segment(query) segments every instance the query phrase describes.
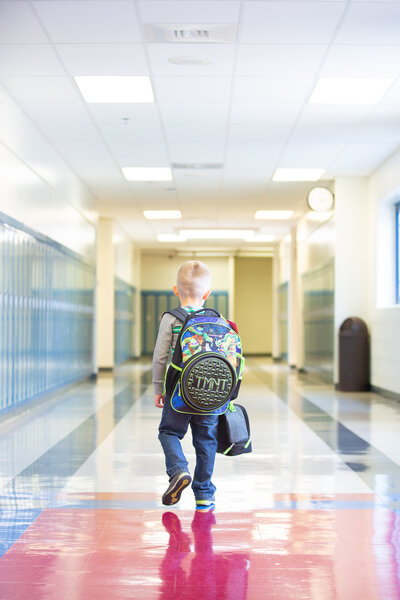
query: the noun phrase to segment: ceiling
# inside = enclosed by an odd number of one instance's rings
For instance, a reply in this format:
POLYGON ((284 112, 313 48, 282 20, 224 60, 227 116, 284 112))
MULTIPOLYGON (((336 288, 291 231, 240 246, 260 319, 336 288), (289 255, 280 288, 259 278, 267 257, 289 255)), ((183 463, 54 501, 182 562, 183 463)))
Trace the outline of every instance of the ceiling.
MULTIPOLYGON (((325 168, 322 185, 330 185, 335 176, 367 176, 400 146, 400 2, 366 1, 163 0, 72 0, 0 1, 0 82, 93 193, 97 213, 114 217, 140 246, 163 246, 156 239, 156 233, 176 233, 179 228, 252 228, 261 234, 285 235, 293 222, 254 221, 256 209, 293 209, 294 219, 305 212, 305 194, 316 184, 272 182, 275 168, 325 168), (79 75, 150 76, 156 102, 143 104, 86 104, 73 78, 79 75), (373 77, 395 79, 378 104, 345 105, 308 103, 319 77, 373 77), (226 42, 150 42, 147 26, 154 25, 196 25, 209 30, 221 25, 229 35, 226 42), (120 169, 124 166, 170 167, 178 163, 191 166, 205 163, 213 168, 173 168, 173 182, 127 182, 120 169), (181 209, 182 221, 148 221, 142 216, 145 209, 181 209), (184 56, 186 64, 174 64, 168 59, 184 56), (203 64, 189 64, 197 59, 203 64)), ((241 247, 252 248, 251 243, 241 243, 241 247)))

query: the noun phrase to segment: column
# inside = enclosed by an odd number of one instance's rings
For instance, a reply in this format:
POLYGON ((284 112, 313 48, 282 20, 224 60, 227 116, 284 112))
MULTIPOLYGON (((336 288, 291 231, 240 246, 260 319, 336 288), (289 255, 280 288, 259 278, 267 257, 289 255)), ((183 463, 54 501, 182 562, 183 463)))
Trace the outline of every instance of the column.
POLYGON ((98 221, 97 232, 96 264, 97 268, 97 316, 96 320, 97 338, 97 361, 98 369, 102 370, 112 370, 114 367, 114 337, 115 289, 114 266, 113 227, 113 219, 100 217, 98 221))

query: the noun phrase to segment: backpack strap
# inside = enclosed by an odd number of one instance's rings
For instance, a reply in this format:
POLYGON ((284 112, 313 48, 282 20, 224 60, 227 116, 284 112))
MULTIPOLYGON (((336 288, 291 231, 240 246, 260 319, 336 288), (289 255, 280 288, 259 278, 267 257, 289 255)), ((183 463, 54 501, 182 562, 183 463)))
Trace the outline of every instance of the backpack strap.
POLYGON ((169 310, 164 313, 163 316, 166 314, 170 314, 174 316, 176 318, 183 324, 186 320, 189 313, 183 308, 181 307, 177 307, 179 308, 171 309, 169 310))

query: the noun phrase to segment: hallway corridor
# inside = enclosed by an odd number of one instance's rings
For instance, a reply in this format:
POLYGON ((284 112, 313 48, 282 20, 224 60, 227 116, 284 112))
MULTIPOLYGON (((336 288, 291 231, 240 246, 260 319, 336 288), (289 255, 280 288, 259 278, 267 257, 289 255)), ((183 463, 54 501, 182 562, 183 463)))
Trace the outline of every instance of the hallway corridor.
MULTIPOLYGON (((216 509, 213 513, 195 514, 192 491, 188 488, 176 508, 163 507, 160 498, 168 483, 156 431, 161 412, 153 406, 150 361, 126 363, 112 374, 102 374, 95 383, 87 381, 47 401, 13 427, 0 429, 1 520, 0 599, 112 600, 118 598, 217 600, 303 599, 330 600, 400 599, 400 451, 397 434, 400 405, 371 393, 355 394, 334 393, 331 388, 261 358, 248 359, 240 401, 248 408, 252 426, 253 453, 239 457, 217 456, 214 481, 217 487, 216 509)), ((194 455, 189 438, 184 443, 192 466, 194 455)))

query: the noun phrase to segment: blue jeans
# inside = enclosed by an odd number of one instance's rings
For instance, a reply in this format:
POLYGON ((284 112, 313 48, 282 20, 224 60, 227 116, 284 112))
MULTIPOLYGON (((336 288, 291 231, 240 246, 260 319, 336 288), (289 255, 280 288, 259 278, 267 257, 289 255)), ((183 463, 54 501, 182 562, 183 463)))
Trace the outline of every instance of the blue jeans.
POLYGON ((167 474, 170 478, 182 471, 188 471, 188 463, 182 449, 180 440, 182 440, 188 429, 189 423, 192 431, 192 439, 196 454, 196 465, 192 483, 192 487, 196 500, 213 500, 216 488, 211 481, 213 473, 217 444, 218 415, 189 415, 176 412, 171 406, 169 399, 166 398, 159 428, 159 437, 165 456, 167 474))

